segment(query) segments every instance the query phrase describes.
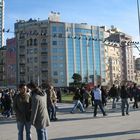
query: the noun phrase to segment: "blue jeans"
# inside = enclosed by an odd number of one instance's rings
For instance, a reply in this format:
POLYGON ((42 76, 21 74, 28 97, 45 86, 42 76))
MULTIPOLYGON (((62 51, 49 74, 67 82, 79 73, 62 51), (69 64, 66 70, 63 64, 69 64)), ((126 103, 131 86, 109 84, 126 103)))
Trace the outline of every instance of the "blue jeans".
POLYGON ((112 109, 115 108, 116 108, 116 97, 112 97, 113 100, 112 105, 112 109))
POLYGON ((83 105, 80 100, 75 100, 74 102, 75 104, 71 111, 72 112, 74 112, 75 111, 78 106, 80 110, 82 112, 86 111, 85 110, 83 106, 83 105))
POLYGON ((48 140, 47 128, 37 129, 36 127, 36 129, 38 140, 48 140))
POLYGON ((130 114, 129 113, 129 105, 128 100, 129 99, 125 98, 121 100, 122 103, 121 107, 122 111, 122 115, 123 115, 125 114, 125 110, 124 112, 125 108, 125 104, 126 106, 126 114, 130 114))
POLYGON ((18 134, 18 140, 23 140, 23 135, 24 127, 25 125, 26 135, 26 140, 31 140, 31 130, 30 132, 31 128, 31 124, 28 122, 17 122, 18 134))
POLYGON ((97 114, 97 109, 99 105, 100 109, 104 116, 106 115, 106 114, 103 108, 102 103, 100 100, 94 100, 94 116, 98 115, 97 114))

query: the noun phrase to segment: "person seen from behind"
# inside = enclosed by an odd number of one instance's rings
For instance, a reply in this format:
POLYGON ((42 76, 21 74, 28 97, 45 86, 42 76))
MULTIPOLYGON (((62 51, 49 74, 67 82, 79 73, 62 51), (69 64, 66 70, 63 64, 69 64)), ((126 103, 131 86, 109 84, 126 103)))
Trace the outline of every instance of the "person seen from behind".
POLYGON ((103 116, 106 116, 106 114, 103 108, 102 101, 102 94, 100 89, 100 85, 96 86, 98 87, 95 86, 94 90, 93 88, 94 100, 94 116, 95 118, 97 114, 97 110, 98 106, 99 106, 102 112, 103 116))
POLYGON ((31 90, 32 98, 32 106, 31 111, 32 109, 31 116, 31 124, 36 128, 37 136, 38 140, 48 140, 47 128, 50 124, 50 122, 47 109, 47 100, 46 93, 42 90, 34 83, 31 83, 28 85, 31 90))

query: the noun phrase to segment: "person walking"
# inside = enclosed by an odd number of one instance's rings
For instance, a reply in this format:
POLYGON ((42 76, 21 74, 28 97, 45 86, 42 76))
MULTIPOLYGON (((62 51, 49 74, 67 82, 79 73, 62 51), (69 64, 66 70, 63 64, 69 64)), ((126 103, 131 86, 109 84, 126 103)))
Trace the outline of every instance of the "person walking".
POLYGON ((94 117, 96 117, 97 113, 97 107, 99 106, 102 112, 103 116, 106 116, 106 114, 103 108, 102 103, 102 94, 100 89, 100 85, 99 84, 96 88, 96 85, 93 91, 94 97, 94 117))
POLYGON ((71 113, 74 113, 77 107, 79 108, 81 112, 85 112, 85 110, 83 106, 83 105, 80 100, 81 98, 80 90, 81 89, 77 88, 75 94, 73 98, 74 102, 74 105, 71 111, 71 113))
POLYGON ((24 84, 20 84, 19 87, 19 94, 17 94, 14 98, 13 107, 15 111, 16 115, 17 124, 18 132, 18 140, 23 140, 23 134, 24 128, 25 126, 26 134, 26 140, 31 140, 31 126, 30 122, 31 112, 31 97, 27 92, 27 86, 24 84))
POLYGON ((128 93, 126 88, 125 85, 122 85, 120 94, 121 100, 121 106, 122 112, 122 116, 125 116, 125 110, 124 112, 125 109, 125 105, 126 107, 126 115, 129 115, 129 108, 128 97, 128 93))
POLYGON ((134 98, 134 102, 133 106, 134 110, 136 108, 138 108, 138 102, 140 94, 140 93, 137 87, 137 84, 135 83, 132 89, 132 95, 134 98))
POLYGON ((117 89, 114 84, 113 85, 109 91, 109 96, 113 99, 112 104, 112 109, 115 108, 116 108, 116 100, 118 96, 117 89))
POLYGON ((30 90, 31 88, 32 100, 32 106, 31 110, 32 108, 31 117, 31 124, 36 128, 37 136, 38 140, 48 140, 47 128, 50 124, 50 122, 47 110, 47 100, 46 93, 39 88, 35 83, 30 83, 29 86, 30 90))
POLYGON ((51 121, 57 121, 58 120, 56 116, 56 110, 57 96, 53 86, 49 84, 47 84, 46 95, 47 93, 47 106, 49 117, 51 121))

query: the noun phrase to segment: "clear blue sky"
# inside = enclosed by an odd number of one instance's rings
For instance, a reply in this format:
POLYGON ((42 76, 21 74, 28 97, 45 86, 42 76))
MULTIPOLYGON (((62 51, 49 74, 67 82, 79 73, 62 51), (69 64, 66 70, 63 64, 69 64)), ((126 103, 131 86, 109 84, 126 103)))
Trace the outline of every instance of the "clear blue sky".
MULTIPOLYGON (((61 21, 73 23, 87 23, 90 25, 105 25, 109 27, 112 25, 120 29, 124 32, 127 33, 132 36, 135 40, 139 41, 138 38, 139 34, 137 12, 137 0, 5 0, 5 29, 9 29, 9 27, 12 32, 14 29, 14 23, 19 19, 27 20, 31 18, 35 19, 40 18, 40 20, 47 19, 49 14, 51 11, 60 12, 61 21)), ((5 38, 13 36, 12 34, 7 34, 6 33, 5 38)))

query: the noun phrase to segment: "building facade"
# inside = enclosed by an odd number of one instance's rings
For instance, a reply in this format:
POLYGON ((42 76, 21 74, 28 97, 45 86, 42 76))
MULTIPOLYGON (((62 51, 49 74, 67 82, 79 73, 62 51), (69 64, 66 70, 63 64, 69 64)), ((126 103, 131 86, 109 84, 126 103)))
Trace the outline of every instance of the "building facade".
POLYGON ((4 34, 3 36, 4 32, 3 34, 4 22, 4 0, 0 0, 0 49, 4 44, 4 34))
POLYGON ((114 44, 110 43, 112 44, 105 44, 105 54, 106 70, 106 81, 107 85, 113 86, 111 85, 114 84, 120 85, 121 81, 121 58, 120 60, 121 56, 120 48, 119 44, 114 44))
POLYGON ((6 42, 6 74, 7 84, 9 87, 12 86, 16 86, 16 39, 14 38, 10 39, 7 39, 6 42))
POLYGON ((140 58, 136 58, 135 61, 135 82, 140 85, 140 58))
POLYGON ((6 73, 6 47, 5 46, 1 48, 0 49, 0 87, 7 86, 6 73))
POLYGON ((140 58, 137 58, 135 61, 135 69, 140 71, 140 58))
POLYGON ((111 34, 110 35, 108 39, 113 42, 115 43, 115 42, 119 44, 120 48, 120 50, 121 56, 120 54, 121 60, 121 81, 135 81, 134 66, 133 51, 133 47, 131 43, 132 41, 132 37, 124 33, 119 31, 115 28, 114 28, 109 31, 113 31, 109 33, 111 34))
POLYGON ((57 21, 46 20, 44 21, 31 20, 27 21, 20 21, 15 24, 15 29, 17 45, 17 82, 19 83, 23 81, 27 82, 33 81, 39 84, 46 80, 50 82, 55 86, 69 86, 69 83, 73 82, 72 75, 75 73, 79 73, 82 77, 82 82, 93 82, 96 84, 100 83, 105 82, 105 66, 104 59, 105 61, 104 50, 104 45, 102 40, 104 39, 104 28, 97 26, 91 26, 84 23, 80 24, 68 23, 57 21))

